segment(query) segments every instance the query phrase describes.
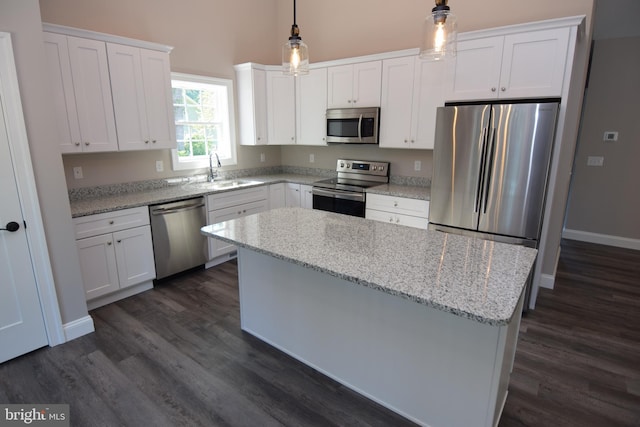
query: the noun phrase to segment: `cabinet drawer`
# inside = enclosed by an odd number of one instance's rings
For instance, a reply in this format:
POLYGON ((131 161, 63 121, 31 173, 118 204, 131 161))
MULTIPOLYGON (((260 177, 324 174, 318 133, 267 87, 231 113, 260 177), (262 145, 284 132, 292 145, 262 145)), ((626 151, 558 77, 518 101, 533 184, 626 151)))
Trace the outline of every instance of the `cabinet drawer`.
POLYGON ((366 208, 407 215, 416 216, 424 218, 428 218, 429 202, 425 200, 414 199, 376 194, 367 194, 366 199, 366 208))
POLYGON ((428 220, 424 217, 413 216, 376 210, 367 208, 366 211, 366 219, 369 219, 382 222, 386 222, 395 224, 408 226, 423 229, 428 229, 428 220))
POLYGON ((229 191, 221 193, 208 195, 207 198, 207 210, 210 211, 256 201, 268 199, 268 186, 264 185, 256 187, 238 190, 229 191))
POLYGON ((148 206, 143 206, 135 208, 126 209, 105 213, 74 218, 73 221, 75 233, 75 238, 79 239, 122 230, 149 224, 148 206))

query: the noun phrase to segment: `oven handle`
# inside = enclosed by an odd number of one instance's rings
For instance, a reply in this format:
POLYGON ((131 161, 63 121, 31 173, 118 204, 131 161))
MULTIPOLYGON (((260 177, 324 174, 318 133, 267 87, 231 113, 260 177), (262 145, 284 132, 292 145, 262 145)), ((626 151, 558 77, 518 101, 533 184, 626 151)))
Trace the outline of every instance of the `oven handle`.
POLYGON ((341 192, 342 191, 329 190, 321 188, 313 187, 312 190, 312 194, 318 196, 335 198, 356 201, 365 202, 365 194, 363 193, 341 192))

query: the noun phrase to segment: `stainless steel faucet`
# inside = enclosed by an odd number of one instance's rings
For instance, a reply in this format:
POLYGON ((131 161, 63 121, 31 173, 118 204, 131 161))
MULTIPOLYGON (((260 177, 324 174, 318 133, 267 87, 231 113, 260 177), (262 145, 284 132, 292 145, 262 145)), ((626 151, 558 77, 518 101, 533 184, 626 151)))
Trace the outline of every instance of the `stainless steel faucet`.
POLYGON ((218 153, 210 153, 209 156, 209 173, 207 179, 208 182, 213 182, 217 176, 217 172, 218 171, 214 170, 212 156, 215 155, 217 163, 217 167, 219 168, 222 166, 219 158, 217 154, 218 153))

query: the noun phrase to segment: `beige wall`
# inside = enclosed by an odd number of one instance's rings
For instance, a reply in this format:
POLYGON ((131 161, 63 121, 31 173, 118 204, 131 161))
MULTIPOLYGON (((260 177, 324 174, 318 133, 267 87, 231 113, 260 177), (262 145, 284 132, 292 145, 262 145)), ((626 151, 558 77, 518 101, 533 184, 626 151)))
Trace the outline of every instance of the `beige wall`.
POLYGON ((585 98, 583 117, 575 160, 574 172, 565 227, 572 230, 640 240, 640 199, 638 187, 640 172, 636 162, 640 159, 640 124, 637 105, 640 98, 640 37, 624 38, 595 41, 588 89, 585 98), (587 156, 604 156, 604 167, 587 166, 587 156), (619 131, 618 142, 603 142, 604 131, 619 131))
POLYGON ((53 106, 45 72, 44 55, 38 0, 3 0, 0 4, 0 31, 11 32, 27 133, 36 183, 56 289, 63 323, 67 323, 87 315, 87 310, 67 195, 61 160, 58 147, 50 143, 49 136, 55 132, 56 127, 50 111, 53 106))

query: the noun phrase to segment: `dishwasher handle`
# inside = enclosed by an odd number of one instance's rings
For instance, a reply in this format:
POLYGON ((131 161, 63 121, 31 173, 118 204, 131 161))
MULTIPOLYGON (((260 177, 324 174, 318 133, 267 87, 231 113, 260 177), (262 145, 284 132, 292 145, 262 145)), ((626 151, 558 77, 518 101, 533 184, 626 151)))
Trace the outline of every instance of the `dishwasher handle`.
POLYGON ((154 207, 151 211, 151 215, 164 215, 191 210, 201 208, 205 206, 205 203, 199 203, 168 208, 154 207))

